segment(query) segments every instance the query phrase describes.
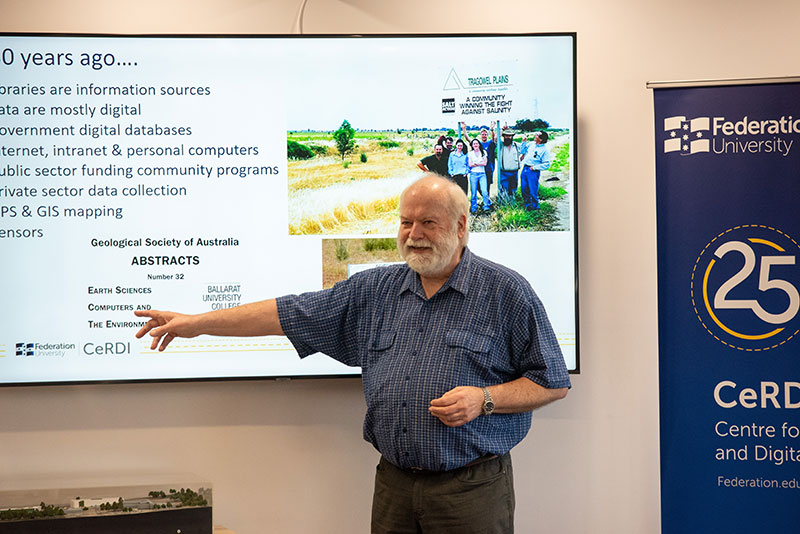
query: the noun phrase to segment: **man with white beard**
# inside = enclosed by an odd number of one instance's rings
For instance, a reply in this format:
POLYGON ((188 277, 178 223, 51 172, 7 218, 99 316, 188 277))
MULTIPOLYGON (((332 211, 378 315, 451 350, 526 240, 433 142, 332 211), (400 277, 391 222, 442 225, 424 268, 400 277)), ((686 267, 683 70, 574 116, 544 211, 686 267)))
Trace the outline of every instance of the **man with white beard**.
POLYGON ((515 272, 472 254, 467 247, 468 200, 457 184, 430 173, 407 188, 400 196, 398 248, 407 265, 388 266, 358 273, 327 290, 287 296, 197 315, 155 311, 136 312, 137 316, 151 318, 136 336, 152 335, 152 348, 162 350, 176 337, 192 337, 202 334, 233 336, 287 335, 301 357, 321 352, 348 365, 361 367, 367 407, 363 435, 382 455, 376 474, 372 513, 372 532, 475 533, 513 533, 514 499, 510 449, 522 440, 530 428, 532 410, 565 396, 570 384, 561 351, 542 305, 526 280, 515 272))

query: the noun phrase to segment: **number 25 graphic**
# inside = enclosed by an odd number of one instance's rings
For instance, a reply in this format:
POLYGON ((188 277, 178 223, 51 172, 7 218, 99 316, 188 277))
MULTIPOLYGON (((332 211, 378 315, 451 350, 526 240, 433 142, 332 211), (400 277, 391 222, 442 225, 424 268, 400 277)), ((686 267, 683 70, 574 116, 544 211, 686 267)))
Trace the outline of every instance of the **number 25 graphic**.
MULTIPOLYGON (((789 303, 785 311, 777 314, 766 311, 756 299, 728 299, 728 293, 749 277, 756 267, 756 254, 748 243, 740 241, 729 241, 719 246, 714 253, 717 258, 721 258, 730 252, 739 252, 744 258, 744 265, 740 270, 721 285, 714 296, 713 305, 714 309, 749 309, 761 320, 772 325, 784 324, 794 318, 800 308, 800 296, 796 287, 786 280, 770 279, 770 268, 774 265, 795 265, 795 256, 762 256, 759 271, 758 290, 764 292, 774 289, 784 292, 788 296, 789 303)), ((716 324, 731 335, 744 339, 754 340, 765 339, 782 331, 783 327, 764 334, 749 335, 736 332, 724 325, 714 314, 708 298, 708 279, 716 260, 712 259, 707 267, 703 281, 703 296, 707 310, 716 324)), ((767 245, 783 253, 782 247, 763 239, 751 238, 750 242, 767 245)))

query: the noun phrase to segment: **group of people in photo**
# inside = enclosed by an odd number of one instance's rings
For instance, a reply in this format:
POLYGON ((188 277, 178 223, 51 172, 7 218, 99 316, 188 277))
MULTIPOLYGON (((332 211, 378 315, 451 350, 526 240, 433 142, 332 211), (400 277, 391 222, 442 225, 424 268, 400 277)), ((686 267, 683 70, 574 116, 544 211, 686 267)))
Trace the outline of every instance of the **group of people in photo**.
POLYGON ((435 173, 448 178, 458 184, 465 194, 470 197, 470 209, 472 214, 492 212, 493 205, 489 190, 494 182, 495 166, 498 171, 498 198, 513 199, 519 186, 526 211, 539 209, 539 179, 541 171, 549 169, 552 158, 547 147, 548 132, 540 131, 533 133, 533 142, 528 142, 527 135, 523 134, 521 144, 513 140, 517 132, 505 125, 501 130, 502 143, 498 151, 495 129, 497 123, 493 121, 488 129, 482 127, 478 137, 470 139, 464 121, 460 124, 463 137, 456 140, 449 136, 441 135, 434 145, 434 153, 420 160, 418 166, 422 171, 435 173))

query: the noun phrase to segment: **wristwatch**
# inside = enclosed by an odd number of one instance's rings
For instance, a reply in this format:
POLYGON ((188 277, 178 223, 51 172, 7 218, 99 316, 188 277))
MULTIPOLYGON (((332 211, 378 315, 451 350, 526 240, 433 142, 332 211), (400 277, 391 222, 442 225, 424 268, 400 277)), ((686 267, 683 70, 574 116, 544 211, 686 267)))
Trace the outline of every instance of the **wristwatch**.
POLYGON ((490 393, 487 387, 483 387, 482 389, 484 396, 484 402, 482 408, 482 415, 491 415, 495 409, 495 405, 490 393))

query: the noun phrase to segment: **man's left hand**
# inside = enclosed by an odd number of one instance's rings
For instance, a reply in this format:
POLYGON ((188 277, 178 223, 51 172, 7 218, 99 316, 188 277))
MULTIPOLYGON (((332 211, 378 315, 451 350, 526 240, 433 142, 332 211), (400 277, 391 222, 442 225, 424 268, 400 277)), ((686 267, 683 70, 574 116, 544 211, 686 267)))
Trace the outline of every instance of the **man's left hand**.
POLYGON ((471 421, 481 415, 484 401, 484 396, 481 388, 468 386, 459 386, 447 392, 439 398, 435 399, 430 402, 429 412, 440 420, 446 425, 452 427, 461 426, 471 421))

